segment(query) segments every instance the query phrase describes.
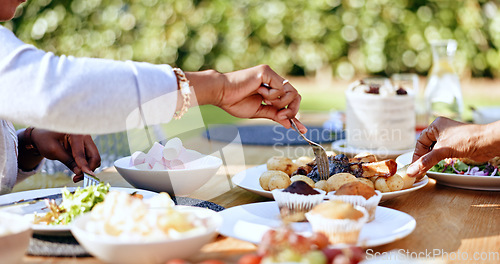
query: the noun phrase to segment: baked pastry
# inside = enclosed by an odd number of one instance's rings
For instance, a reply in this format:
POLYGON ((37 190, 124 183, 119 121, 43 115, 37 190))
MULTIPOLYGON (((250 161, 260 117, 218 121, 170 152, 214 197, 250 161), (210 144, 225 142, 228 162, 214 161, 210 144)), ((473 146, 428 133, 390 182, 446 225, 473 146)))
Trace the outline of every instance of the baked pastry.
POLYGON ((357 181, 356 177, 353 175, 349 173, 338 173, 333 175, 327 180, 328 186, 330 191, 334 191, 338 189, 341 186, 349 182, 357 181))
POLYGON ((280 211, 280 215, 283 221, 288 222, 297 222, 306 221, 305 214, 315 206, 323 201, 326 193, 322 190, 314 189, 306 183, 302 181, 295 181, 285 189, 276 189, 272 191, 273 196, 277 203, 280 211))
POLYGON ((308 213, 306 213, 306 218, 311 224, 313 231, 323 233, 329 238, 329 242, 333 244, 357 244, 359 234, 363 225, 367 222, 368 216, 367 210, 360 206, 354 206, 348 203, 337 200, 322 203, 316 206, 308 213))
POLYGON ((371 187, 359 181, 355 182, 350 182, 341 186, 334 194, 327 197, 331 200, 339 200, 350 204, 354 206, 360 206, 366 209, 368 213, 368 222, 369 222, 375 219, 376 209, 382 197, 381 191, 376 191, 371 187))
POLYGON ((304 175, 294 175, 296 176, 292 176, 290 179, 292 183, 296 181, 302 181, 306 183, 313 188, 315 187, 315 182, 310 178, 304 175))
POLYGON ((267 162, 267 169, 270 170, 277 170, 285 172, 286 174, 290 176, 295 171, 296 171, 299 166, 295 164, 292 160, 286 157, 280 156, 275 156, 270 158, 267 162))
POLYGON ((274 189, 281 189, 285 188, 290 185, 291 181, 288 175, 285 173, 281 171, 273 170, 268 170, 270 171, 266 171, 259 177, 259 182, 262 188, 267 191, 270 191, 274 189))
POLYGON ((366 199, 368 199, 373 196, 376 195, 375 190, 367 185, 358 181, 353 181, 355 182, 350 182, 343 185, 335 192, 335 195, 358 195, 363 197, 366 199))

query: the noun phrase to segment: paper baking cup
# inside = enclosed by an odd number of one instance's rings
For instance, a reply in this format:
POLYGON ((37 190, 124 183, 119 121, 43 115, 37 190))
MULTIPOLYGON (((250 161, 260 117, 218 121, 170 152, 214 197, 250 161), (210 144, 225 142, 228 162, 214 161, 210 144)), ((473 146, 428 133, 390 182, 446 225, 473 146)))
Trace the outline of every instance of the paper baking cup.
POLYGON ((323 190, 315 189, 320 194, 307 195, 285 192, 281 189, 276 189, 272 191, 273 196, 279 207, 282 220, 287 221, 296 222, 307 221, 304 214, 308 212, 315 206, 323 201, 326 194, 323 190))
POLYGON ((348 244, 353 245, 357 244, 360 232, 363 226, 368 220, 368 213, 364 207, 358 206, 354 206, 354 208, 362 212, 363 216, 357 220, 345 219, 330 219, 322 216, 318 214, 310 213, 310 212, 305 214, 306 218, 310 223, 314 232, 319 232, 324 234, 328 237, 330 244, 348 244))
POLYGON ((376 209, 382 197, 382 193, 376 189, 375 193, 377 194, 367 199, 360 195, 335 195, 335 192, 329 193, 326 197, 330 200, 339 200, 353 205, 354 206, 360 206, 365 208, 369 214, 368 221, 369 222, 373 221, 375 218, 376 209))

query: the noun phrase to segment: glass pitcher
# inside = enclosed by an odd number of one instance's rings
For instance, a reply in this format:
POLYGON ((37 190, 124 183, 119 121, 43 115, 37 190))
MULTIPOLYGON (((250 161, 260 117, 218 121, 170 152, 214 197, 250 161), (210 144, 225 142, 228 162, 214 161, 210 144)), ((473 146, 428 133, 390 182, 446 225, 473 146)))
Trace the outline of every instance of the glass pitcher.
POLYGON ((457 48, 457 42, 452 39, 448 40, 444 40, 431 43, 433 58, 433 64, 429 74, 424 96, 425 98, 426 110, 429 117, 429 123, 439 116, 443 116, 460 121, 462 116, 463 102, 460 81, 453 64, 456 50, 457 48))

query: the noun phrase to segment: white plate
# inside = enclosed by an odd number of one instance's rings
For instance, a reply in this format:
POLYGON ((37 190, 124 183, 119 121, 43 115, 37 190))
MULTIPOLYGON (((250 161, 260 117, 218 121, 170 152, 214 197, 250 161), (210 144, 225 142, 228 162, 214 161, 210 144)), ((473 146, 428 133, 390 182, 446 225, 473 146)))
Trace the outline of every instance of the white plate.
MULTIPOLYGON (((19 192, 12 193, 0 196, 0 207, 5 204, 8 204, 22 200, 34 199, 51 195, 56 195, 62 193, 63 188, 51 188, 47 189, 42 189, 19 192)), ((44 201, 40 201, 32 204, 23 204, 11 206, 2 209, 1 210, 23 215, 31 220, 33 219, 33 213, 43 214, 47 211, 46 206, 44 201)), ((58 235, 60 236, 71 235, 70 230, 70 225, 61 225, 57 226, 37 224, 33 224, 32 227, 34 233, 44 235, 58 235)), ((115 191, 120 191, 130 193, 136 192, 145 198, 149 198, 157 195, 157 193, 145 190, 130 188, 111 187, 110 190, 115 191)), ((73 191, 78 187, 68 187, 68 191, 73 191)), ((62 198, 60 198, 55 200, 59 204, 62 198)))
MULTIPOLYGON (((272 228, 279 227, 282 223, 279 217, 279 210, 275 201, 270 202, 265 202, 248 204, 234 207, 219 212, 223 218, 223 223, 219 231, 223 235, 231 237, 257 244, 260 243, 262 237, 265 232, 272 228)), ((389 208, 378 206, 376 212, 375 219, 371 222, 364 225, 359 238, 359 245, 365 247, 373 247, 386 244, 408 236, 416 227, 416 222, 413 217, 405 213, 389 208)), ((297 232, 307 235, 312 233, 311 225, 308 222, 292 223, 292 228, 297 232)))
MULTIPOLYGON (((500 191, 500 176, 480 176, 464 175, 447 173, 433 172, 428 171, 426 174, 430 177, 435 179, 437 183, 448 186, 453 187, 459 188, 476 190, 495 191, 500 191)), ((411 163, 413 152, 408 152, 395 159, 399 166, 411 163)))
POLYGON ((367 152, 372 153, 380 159, 392 159, 402 154, 413 150, 414 149, 396 150, 389 150, 385 148, 373 149, 366 149, 351 147, 346 146, 346 140, 337 140, 332 143, 332 149, 339 154, 344 154, 350 157, 352 157, 360 153, 367 152))
MULTIPOLYGON (((260 177, 263 172, 267 171, 267 165, 263 164, 255 167, 253 167, 239 173, 232 177, 232 182, 236 185, 251 192, 255 193, 268 198, 273 199, 272 192, 263 190, 259 182, 260 177)), ((428 178, 424 177, 421 181, 415 183, 412 188, 407 189, 393 192, 382 193, 382 197, 381 201, 383 201, 411 192, 415 191, 425 186, 428 182, 428 178)))

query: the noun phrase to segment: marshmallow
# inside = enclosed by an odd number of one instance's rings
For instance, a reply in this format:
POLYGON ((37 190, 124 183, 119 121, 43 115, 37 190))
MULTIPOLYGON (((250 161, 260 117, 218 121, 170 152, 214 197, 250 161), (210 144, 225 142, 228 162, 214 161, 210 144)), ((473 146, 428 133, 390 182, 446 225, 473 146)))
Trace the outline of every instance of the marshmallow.
POLYGON ((168 169, 160 162, 155 162, 154 165, 153 165, 151 170, 155 171, 159 170, 163 170, 168 169))
POLYGON ((173 138, 167 142, 163 150, 163 156, 166 160, 170 160, 177 159, 181 152, 185 150, 185 149, 182 145, 182 141, 178 138, 173 138))
MULTIPOLYGON (((164 147, 159 143, 157 142, 156 141, 148 152, 147 155, 156 161, 161 161, 161 160, 163 157, 163 151, 164 147)), ((152 165, 155 163, 151 164, 152 165)))
POLYGON ((176 160, 171 160, 170 163, 170 167, 173 169, 184 169, 186 168, 184 162, 180 161, 182 160, 174 159, 176 160))
POLYGON ((138 165, 144 163, 145 163, 146 155, 146 154, 141 151, 136 151, 131 155, 131 159, 130 166, 133 166, 138 165))

